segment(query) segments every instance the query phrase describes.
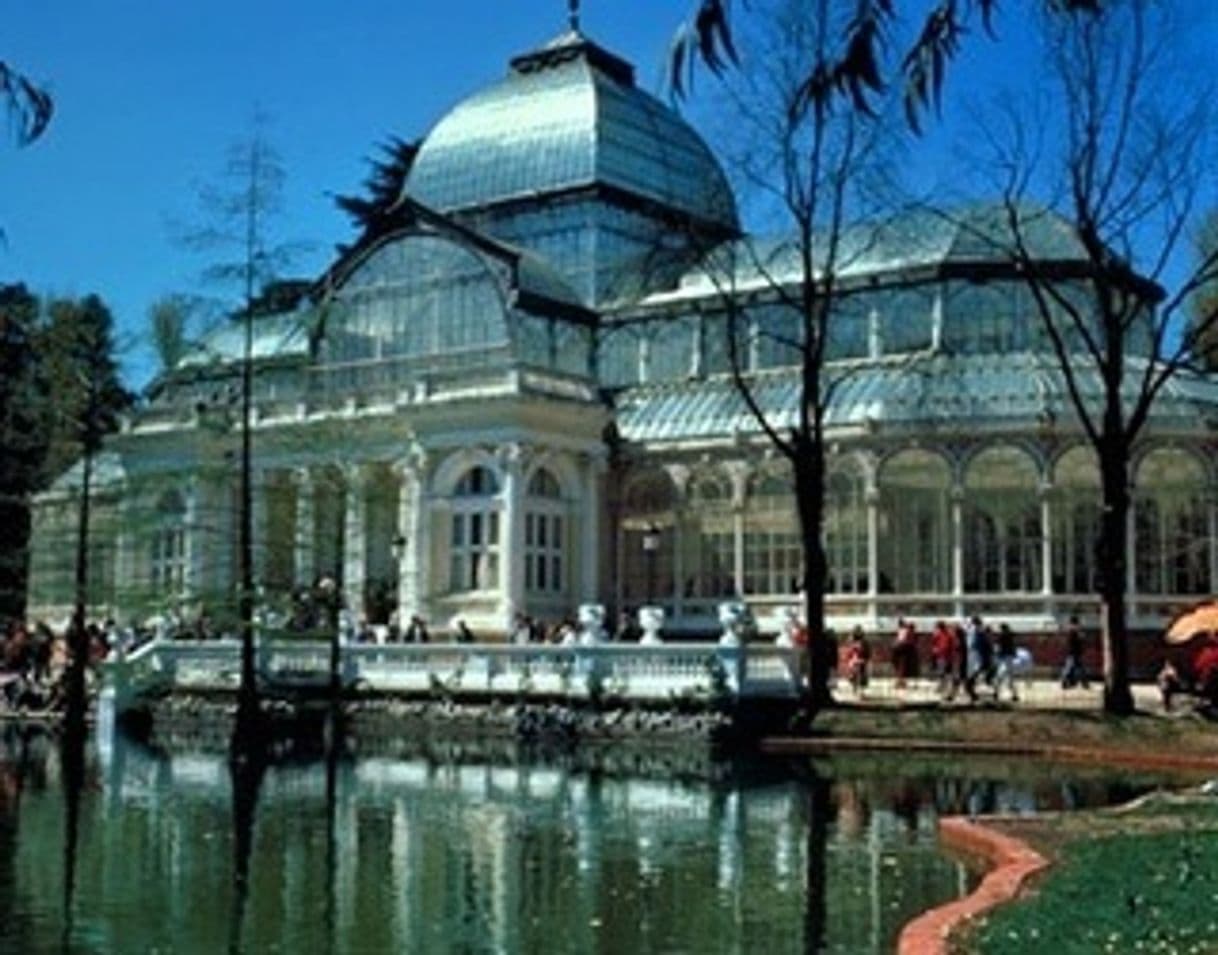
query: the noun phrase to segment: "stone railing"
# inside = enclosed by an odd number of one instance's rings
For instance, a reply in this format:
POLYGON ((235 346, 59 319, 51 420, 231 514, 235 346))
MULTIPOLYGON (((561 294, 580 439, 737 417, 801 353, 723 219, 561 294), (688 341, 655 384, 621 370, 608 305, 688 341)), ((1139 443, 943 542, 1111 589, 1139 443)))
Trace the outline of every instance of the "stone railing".
MULTIPOLYGON (((426 644, 350 644, 339 647, 340 682, 347 688, 379 693, 460 698, 510 697, 661 702, 700 701, 725 703, 742 698, 792 699, 800 694, 802 668, 800 649, 759 643, 642 643, 578 642, 567 645, 430 643, 426 644)), ((168 692, 231 691, 239 685, 240 643, 234 640, 196 641, 155 640, 124 658, 112 658, 104 664, 103 698, 115 713, 131 707, 143 696, 168 692)), ((262 637, 257 646, 258 679, 265 689, 322 688, 329 684, 330 644, 322 641, 262 637)))

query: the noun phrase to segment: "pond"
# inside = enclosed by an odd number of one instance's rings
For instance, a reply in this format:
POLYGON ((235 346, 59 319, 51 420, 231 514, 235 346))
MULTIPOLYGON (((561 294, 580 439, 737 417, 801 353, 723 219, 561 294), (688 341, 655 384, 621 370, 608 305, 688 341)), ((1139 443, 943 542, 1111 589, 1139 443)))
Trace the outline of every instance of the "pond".
POLYGON ((919 762, 905 757, 716 764, 710 773, 661 777, 569 766, 561 759, 521 762, 472 760, 465 754, 379 757, 282 765, 235 779, 223 755, 187 751, 164 756, 119 738, 102 752, 90 745, 81 768, 44 735, 10 729, 0 740, 0 952, 166 952, 417 953, 889 952, 903 924, 921 910, 971 890, 977 876, 936 848, 936 818, 943 812, 1069 808, 1127 799, 1148 783, 1024 764, 919 762))

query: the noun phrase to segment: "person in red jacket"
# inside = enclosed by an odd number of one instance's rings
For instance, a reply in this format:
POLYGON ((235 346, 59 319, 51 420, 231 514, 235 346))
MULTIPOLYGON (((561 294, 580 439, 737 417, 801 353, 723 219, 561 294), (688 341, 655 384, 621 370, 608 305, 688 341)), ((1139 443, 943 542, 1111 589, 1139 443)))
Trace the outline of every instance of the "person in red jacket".
POLYGON ((940 619, 936 623, 932 632, 930 652, 933 670, 937 680, 939 694, 945 696, 954 693, 956 686, 956 669, 955 662, 957 655, 956 639, 953 629, 940 619))

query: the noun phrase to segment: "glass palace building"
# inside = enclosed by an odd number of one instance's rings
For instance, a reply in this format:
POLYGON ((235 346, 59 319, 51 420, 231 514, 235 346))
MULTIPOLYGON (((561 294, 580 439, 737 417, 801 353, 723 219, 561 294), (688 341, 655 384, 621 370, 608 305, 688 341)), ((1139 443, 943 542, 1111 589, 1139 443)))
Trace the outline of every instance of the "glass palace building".
MULTIPOLYGON (((458 104, 426 136, 406 181, 401 224, 344 252, 309 289, 254 319, 255 577, 267 603, 284 605, 293 589, 331 575, 352 607, 375 621, 420 614, 435 632, 462 618, 480 635, 502 634, 517 611, 551 621, 590 601, 625 610, 650 602, 666 607, 668 632, 709 633, 721 600, 743 597, 767 627, 792 603, 801 559, 789 473, 733 387, 727 329, 732 327, 762 407, 780 427, 798 412, 800 372, 782 331, 797 321, 779 294, 800 276, 798 245, 743 235, 728 181, 708 147, 680 117, 635 84, 633 67, 574 31, 512 61, 505 79, 458 104)), ((1002 207, 977 206, 952 219, 919 212, 848 232, 827 372, 836 385, 828 420, 832 448, 824 538, 830 562, 829 611, 834 627, 888 628, 898 614, 930 619, 979 612, 1028 631, 1052 629, 1071 613, 1094 615, 1100 493, 1095 456, 1083 437, 1026 285, 987 238, 1006 221, 1002 207)), ((237 576, 237 386, 245 338, 240 320, 215 331, 158 384, 96 462, 90 600, 121 620, 180 607, 184 615, 232 606, 237 576)), ((1179 376, 1161 392, 1132 470, 1134 487, 1129 588, 1134 626, 1155 627, 1174 608, 1211 592, 1217 572, 1215 470, 1218 388, 1210 379, 1179 376)), ((79 466, 38 499, 31 614, 62 615, 69 605, 79 466)), ((1083 260, 1067 224, 1041 214, 1028 227, 1033 255, 1067 267, 1083 260)), ((1094 398, 1100 382, 1084 374, 1081 385, 1094 398)))

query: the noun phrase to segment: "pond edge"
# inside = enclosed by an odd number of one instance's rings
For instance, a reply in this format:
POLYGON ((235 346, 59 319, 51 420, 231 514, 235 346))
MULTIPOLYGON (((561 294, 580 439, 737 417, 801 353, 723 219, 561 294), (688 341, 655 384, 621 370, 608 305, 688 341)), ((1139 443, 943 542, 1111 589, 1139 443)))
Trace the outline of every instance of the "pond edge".
POLYGON ((929 910, 906 924, 899 936, 897 955, 946 955, 949 951, 949 937, 961 924, 1015 898, 1029 879, 1047 868, 1050 863, 1027 843, 964 817, 954 816, 939 820, 940 842, 947 848, 987 860, 991 867, 975 890, 969 895, 929 910))

